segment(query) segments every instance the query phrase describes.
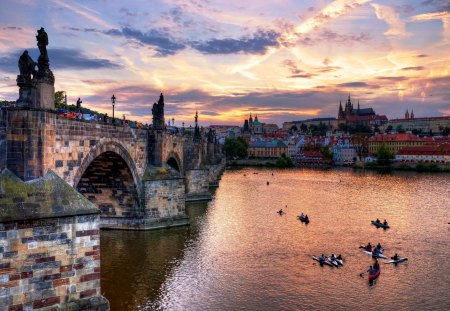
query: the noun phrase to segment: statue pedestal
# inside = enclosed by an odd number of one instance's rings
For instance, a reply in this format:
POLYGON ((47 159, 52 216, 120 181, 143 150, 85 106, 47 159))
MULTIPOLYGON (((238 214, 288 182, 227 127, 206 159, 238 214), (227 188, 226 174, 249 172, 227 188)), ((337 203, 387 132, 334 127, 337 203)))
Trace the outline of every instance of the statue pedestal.
POLYGON ((31 107, 40 109, 44 109, 55 110, 54 97, 55 90, 54 89, 54 85, 43 82, 37 81, 31 91, 32 106, 31 107))
POLYGON ((31 80, 27 79, 21 75, 18 75, 16 80, 19 87, 19 99, 16 100, 16 106, 20 108, 28 107, 32 107, 32 85, 31 80))

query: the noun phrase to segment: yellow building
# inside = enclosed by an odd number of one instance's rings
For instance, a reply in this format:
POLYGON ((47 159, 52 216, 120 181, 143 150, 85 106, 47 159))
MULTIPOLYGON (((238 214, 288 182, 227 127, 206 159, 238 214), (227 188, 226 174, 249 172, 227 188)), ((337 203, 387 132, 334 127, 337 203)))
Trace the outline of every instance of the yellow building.
POLYGON ((248 149, 248 153, 249 157, 272 158, 278 158, 283 154, 288 155, 288 149, 287 145, 282 142, 283 141, 274 140, 272 141, 257 141, 250 144, 248 149))
POLYGON ((428 143, 434 142, 433 138, 429 137, 422 138, 412 134, 404 133, 406 134, 387 134, 377 135, 368 139, 368 150, 369 154, 376 154, 379 148, 382 144, 386 145, 387 149, 395 155, 396 155, 399 150, 405 147, 422 146, 428 143))

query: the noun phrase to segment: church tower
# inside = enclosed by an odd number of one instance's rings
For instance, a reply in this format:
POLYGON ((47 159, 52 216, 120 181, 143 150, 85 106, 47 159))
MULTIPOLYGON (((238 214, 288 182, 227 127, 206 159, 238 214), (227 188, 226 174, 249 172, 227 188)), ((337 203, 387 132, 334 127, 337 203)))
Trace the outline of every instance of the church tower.
POLYGON ((410 115, 410 119, 414 119, 414 113, 412 108, 410 115))
POLYGON ((342 107, 342 103, 340 100, 340 103, 338 113, 338 119, 340 120, 345 119, 345 115, 342 107))
POLYGON ((410 117, 408 110, 408 108, 405 113, 405 119, 409 119, 410 117))

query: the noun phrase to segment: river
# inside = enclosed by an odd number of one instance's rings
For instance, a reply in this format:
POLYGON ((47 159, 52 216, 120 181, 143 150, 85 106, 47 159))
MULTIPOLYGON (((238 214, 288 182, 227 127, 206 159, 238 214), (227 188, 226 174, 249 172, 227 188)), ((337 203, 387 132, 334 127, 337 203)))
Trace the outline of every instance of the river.
POLYGON ((448 310, 450 303, 450 176, 446 174, 420 174, 411 172, 390 174, 344 170, 299 170, 242 169, 226 171, 210 203, 189 204, 187 208, 192 226, 158 231, 101 231, 101 284, 103 293, 110 302, 112 310, 381 310, 448 310), (380 242, 389 257, 396 253, 410 260, 397 266, 381 263, 381 274, 374 284, 369 284, 366 274, 361 275, 374 261, 358 248, 369 241, 373 244, 380 242), (343 254, 345 265, 338 268, 322 267, 310 257, 322 254, 343 254), (392 228, 385 230, 376 228, 369 222, 377 218, 387 219, 392 228), (311 221, 307 226, 299 222, 295 217, 302 212, 307 213, 311 221), (275 213, 281 207, 287 212, 282 217, 275 213))

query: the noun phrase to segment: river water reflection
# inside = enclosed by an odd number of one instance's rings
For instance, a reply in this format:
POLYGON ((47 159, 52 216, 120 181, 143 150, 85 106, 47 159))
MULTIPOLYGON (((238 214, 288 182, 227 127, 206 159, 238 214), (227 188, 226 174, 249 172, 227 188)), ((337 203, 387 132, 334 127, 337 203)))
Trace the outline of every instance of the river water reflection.
POLYGON ((448 174, 421 174, 409 173, 381 175, 376 173, 331 170, 327 171, 301 170, 244 170, 226 171, 210 204, 190 204, 188 210, 192 225, 188 227, 150 232, 101 231, 101 275, 102 289, 113 310, 324 310, 331 308, 335 310, 447 310, 450 305, 450 179, 448 174), (370 286, 366 277, 359 277, 360 272, 367 270, 373 260, 357 247, 369 242, 382 244, 387 254, 391 256, 396 252, 409 258, 409 262, 398 266, 381 264, 382 272, 376 283, 370 286), (310 256, 323 254, 342 253, 346 264, 340 268, 320 267, 310 256), (388 230, 377 229, 369 222, 377 217, 388 220, 391 226, 388 230), (295 218, 301 211, 310 215, 311 223, 305 226, 295 218), (282 207, 287 213, 282 216, 275 214, 282 207))

